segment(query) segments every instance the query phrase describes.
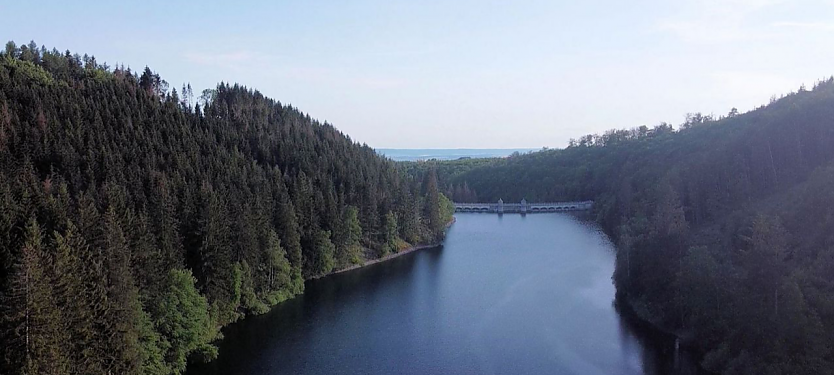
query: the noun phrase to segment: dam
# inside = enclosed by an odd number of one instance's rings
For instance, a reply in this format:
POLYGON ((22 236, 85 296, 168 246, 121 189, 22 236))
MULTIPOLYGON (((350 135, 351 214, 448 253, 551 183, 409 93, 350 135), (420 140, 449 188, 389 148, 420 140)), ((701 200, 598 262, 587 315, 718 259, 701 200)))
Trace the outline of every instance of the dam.
POLYGON ((502 198, 495 203, 455 203, 455 212, 494 213, 520 213, 524 214, 528 213, 578 211, 591 210, 593 207, 593 201, 548 202, 540 203, 532 203, 528 202, 524 199, 519 203, 505 203, 502 198))

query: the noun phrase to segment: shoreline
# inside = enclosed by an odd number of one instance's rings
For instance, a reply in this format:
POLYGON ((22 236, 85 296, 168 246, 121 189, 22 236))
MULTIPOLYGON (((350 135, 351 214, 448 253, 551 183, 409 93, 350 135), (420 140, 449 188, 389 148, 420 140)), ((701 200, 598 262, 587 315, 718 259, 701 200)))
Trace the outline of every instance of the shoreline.
POLYGON ((653 340, 661 340, 678 345, 681 350, 687 351, 692 355, 700 375, 701 374, 708 375, 716 373, 710 371, 703 367, 702 362, 705 352, 697 343, 686 337, 684 333, 667 328, 648 317, 643 316, 635 310, 632 302, 618 291, 615 296, 614 304, 617 311, 620 315, 631 323, 642 328, 649 338, 653 340))
POLYGON ((355 264, 351 266, 338 270, 332 272, 321 276, 316 278, 320 278, 328 276, 342 273, 361 268, 374 264, 383 262, 400 256, 406 254, 419 250, 436 247, 442 245, 442 241, 441 243, 431 244, 417 245, 411 246, 399 252, 389 254, 383 257, 369 260, 361 264, 355 264))
MULTIPOLYGON (((437 247, 443 245, 443 239, 437 243, 431 244, 423 244, 413 245, 399 252, 389 254, 383 257, 369 260, 361 264, 356 264, 342 269, 331 271, 331 272, 320 276, 304 279, 304 284, 308 281, 323 278, 328 276, 342 273, 368 266, 374 264, 379 263, 413 252, 424 249, 437 247)), ((304 294, 303 290, 299 293, 293 294, 281 300, 273 305, 269 305, 267 310, 261 313, 257 313, 247 312, 234 321, 228 323, 218 328, 220 332, 231 325, 236 324, 251 317, 265 314, 274 309, 279 305, 304 294)), ((453 215, 451 220, 445 224, 444 233, 457 221, 453 215)), ((223 340, 222 335, 218 338, 216 338, 210 341, 223 340)), ((184 373, 188 374, 188 365, 184 373)), ((210 362, 214 361, 214 359, 207 361, 210 362)))
MULTIPOLYGON (((311 278, 311 280, 325 277, 350 271, 383 262, 412 252, 424 249, 437 247, 443 245, 443 239, 439 242, 431 244, 421 244, 413 245, 401 251, 394 253, 392 253, 380 258, 372 259, 368 260, 361 264, 357 264, 341 269, 332 271, 329 273, 316 277, 311 278)), ((446 223, 444 231, 449 229, 456 221, 456 219, 453 215, 452 218, 448 223, 446 223)))

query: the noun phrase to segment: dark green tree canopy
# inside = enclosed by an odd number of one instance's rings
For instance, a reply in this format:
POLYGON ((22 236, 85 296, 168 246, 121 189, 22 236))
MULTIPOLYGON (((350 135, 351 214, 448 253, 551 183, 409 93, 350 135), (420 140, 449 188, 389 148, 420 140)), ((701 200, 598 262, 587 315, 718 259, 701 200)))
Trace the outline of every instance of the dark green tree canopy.
POLYGON ((2 343, 28 343, 0 356, 0 374, 68 373, 180 374, 189 358, 212 358, 216 350, 210 344, 220 328, 247 313, 264 312, 268 307, 303 291, 304 278, 318 276, 374 257, 391 242, 384 220, 398 211, 396 227, 410 229, 394 234, 414 244, 439 240, 443 230, 421 218, 428 196, 434 203, 438 190, 420 191, 420 182, 403 173, 392 161, 345 136, 333 126, 238 84, 221 83, 194 101, 192 88, 186 84, 179 93, 148 66, 140 72, 98 63, 94 57, 9 42, 0 56, 0 297, 20 302, 0 315, 0 336, 2 343))
POLYGON ((618 246, 617 265, 614 277, 620 306, 645 320, 673 332, 705 353, 702 364, 710 371, 732 374, 831 374, 834 364, 831 340, 834 335, 834 235, 830 228, 834 221, 834 78, 818 82, 812 90, 800 90, 742 115, 736 109, 722 117, 690 113, 677 131, 666 123, 581 137, 565 149, 547 150, 501 159, 480 159, 439 162, 406 163, 405 168, 414 176, 436 170, 441 190, 457 201, 521 201, 595 200, 594 217, 618 246))

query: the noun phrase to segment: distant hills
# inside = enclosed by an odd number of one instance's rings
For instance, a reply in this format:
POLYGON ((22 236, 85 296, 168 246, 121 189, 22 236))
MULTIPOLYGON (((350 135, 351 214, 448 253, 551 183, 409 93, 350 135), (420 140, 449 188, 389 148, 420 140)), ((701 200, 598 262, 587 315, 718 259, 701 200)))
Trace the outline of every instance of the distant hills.
POLYGON ((452 160, 472 158, 487 158, 506 157, 516 153, 529 153, 537 149, 469 149, 460 148, 462 149, 375 149, 378 153, 396 161, 445 160, 452 160))
POLYGON ((834 80, 828 79, 743 114, 734 111, 716 118, 699 114, 688 115, 685 123, 676 128, 667 124, 609 131, 576 139, 565 149, 543 151, 501 159, 465 160, 408 165, 413 172, 436 168, 443 189, 455 200, 514 201, 595 200, 595 219, 618 246, 615 280, 619 305, 660 328, 674 333, 704 353, 702 364, 707 370, 728 374, 834 374, 834 251, 834 135, 834 80))

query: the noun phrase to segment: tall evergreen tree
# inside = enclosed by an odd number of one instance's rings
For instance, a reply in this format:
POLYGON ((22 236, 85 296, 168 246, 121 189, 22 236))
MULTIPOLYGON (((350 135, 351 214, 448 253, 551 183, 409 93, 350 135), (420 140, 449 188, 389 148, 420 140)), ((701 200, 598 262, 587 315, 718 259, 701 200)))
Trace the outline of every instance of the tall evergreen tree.
POLYGON ((64 374, 69 372, 70 364, 67 354, 65 332, 60 325, 62 318, 61 312, 55 304, 53 285, 49 280, 48 255, 45 251, 41 232, 36 221, 32 218, 26 228, 26 238, 10 277, 3 298, 0 337, 4 343, 4 354, 0 359, 4 362, 3 367, 9 369, 16 369, 16 373, 25 374, 64 374))
MULTIPOLYGON (((367 146, 356 143, 329 124, 317 122, 308 115, 240 85, 223 83, 205 92, 199 104, 192 103, 188 84, 180 92, 168 91, 167 83, 149 67, 137 73, 118 65, 112 70, 92 56, 9 43, 0 61, 0 297, 22 299, 18 286, 33 282, 29 274, 46 279, 33 302, 55 305, 49 314, 63 347, 37 373, 140 373, 165 374, 182 372, 188 356, 210 358, 216 350, 207 344, 221 327, 245 313, 257 313, 304 290, 304 278, 321 275, 372 258, 384 241, 381 222, 387 211, 402 212, 401 202, 413 202, 417 216, 407 219, 419 223, 423 197, 413 179, 403 184, 399 167, 367 146), (45 235, 38 252, 24 246, 31 217, 45 235)), ((0 373, 22 373, 26 362, 25 351, 9 350, 0 366, 0 373)), ((9 309, 3 324, 12 327, 19 323, 17 310, 9 309)), ((412 242, 433 241, 418 228, 412 242)))
POLYGON ((441 236, 445 223, 442 222, 440 208, 440 194, 438 190, 437 174, 435 170, 431 170, 424 176, 424 182, 425 200, 423 210, 423 216, 429 232, 429 236, 435 240, 441 236))

